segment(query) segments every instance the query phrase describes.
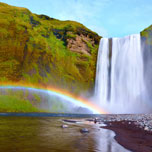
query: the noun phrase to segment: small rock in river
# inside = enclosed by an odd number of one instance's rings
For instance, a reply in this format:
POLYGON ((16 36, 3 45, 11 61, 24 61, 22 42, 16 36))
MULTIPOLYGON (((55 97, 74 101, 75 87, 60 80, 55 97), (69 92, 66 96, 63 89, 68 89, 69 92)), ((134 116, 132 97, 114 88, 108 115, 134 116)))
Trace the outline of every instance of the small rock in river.
POLYGON ((87 128, 83 128, 79 131, 82 133, 89 133, 89 130, 87 128))
POLYGON ((60 127, 64 128, 68 128, 68 125, 63 125, 60 127))

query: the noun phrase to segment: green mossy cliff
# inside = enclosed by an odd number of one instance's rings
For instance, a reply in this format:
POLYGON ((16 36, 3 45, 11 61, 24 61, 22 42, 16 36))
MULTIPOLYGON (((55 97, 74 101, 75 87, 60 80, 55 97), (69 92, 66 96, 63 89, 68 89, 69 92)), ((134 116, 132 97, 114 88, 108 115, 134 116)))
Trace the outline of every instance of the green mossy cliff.
POLYGON ((145 39, 146 44, 151 45, 152 47, 152 25, 148 27, 141 32, 141 36, 144 41, 145 39))
POLYGON ((87 28, 81 24, 73 21, 61 21, 49 17, 44 15, 39 15, 31 13, 28 9, 11 6, 0 2, 0 82, 17 82, 46 85, 49 85, 68 90, 74 93, 78 94, 85 90, 90 92, 93 88, 95 79, 96 61, 99 42, 101 37, 87 28))

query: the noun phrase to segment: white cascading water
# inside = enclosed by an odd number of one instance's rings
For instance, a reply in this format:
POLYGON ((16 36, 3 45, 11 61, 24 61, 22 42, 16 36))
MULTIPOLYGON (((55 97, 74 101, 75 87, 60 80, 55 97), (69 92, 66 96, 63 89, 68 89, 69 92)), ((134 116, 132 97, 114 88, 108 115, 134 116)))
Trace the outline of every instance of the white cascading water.
POLYGON ((134 34, 136 35, 127 36, 123 38, 102 38, 100 42, 97 63, 96 81, 95 88, 95 98, 98 104, 105 109, 111 113, 142 113, 149 112, 152 110, 150 105, 146 88, 145 84, 144 71, 144 63, 143 50, 141 46, 141 41, 140 34, 134 34))

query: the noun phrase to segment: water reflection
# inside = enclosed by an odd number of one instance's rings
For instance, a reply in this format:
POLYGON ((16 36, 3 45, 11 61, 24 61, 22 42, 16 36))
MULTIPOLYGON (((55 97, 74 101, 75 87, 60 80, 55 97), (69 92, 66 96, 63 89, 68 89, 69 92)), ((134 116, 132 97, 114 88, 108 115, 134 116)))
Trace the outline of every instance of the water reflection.
POLYGON ((97 146, 96 144, 97 150, 95 151, 110 152, 128 152, 130 151, 124 148, 120 145, 114 140, 115 133, 112 131, 107 130, 105 129, 101 129, 100 132, 96 138, 96 140, 97 146))
POLYGON ((94 125, 87 123, 68 124, 70 128, 63 128, 59 127, 63 124, 62 118, 38 117, 0 117, 0 151, 5 152, 54 152, 58 151, 65 152, 92 152, 122 152, 126 152, 128 151, 121 146, 113 139, 114 133, 111 131, 104 129, 100 129, 98 125, 94 125), (91 131, 87 134, 81 134, 79 129, 86 127, 91 131))

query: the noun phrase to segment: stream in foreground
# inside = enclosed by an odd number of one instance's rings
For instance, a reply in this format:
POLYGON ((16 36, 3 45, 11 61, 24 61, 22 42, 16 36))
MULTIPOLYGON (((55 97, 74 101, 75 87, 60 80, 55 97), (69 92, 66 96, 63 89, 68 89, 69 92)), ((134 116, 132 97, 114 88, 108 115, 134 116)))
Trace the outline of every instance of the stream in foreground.
MULTIPOLYGON (((0 151, 5 152, 54 152, 58 151, 65 152, 129 152, 116 142, 114 138, 115 134, 113 131, 105 129, 100 128, 101 124, 94 124, 93 122, 85 121, 85 118, 73 118, 81 122, 77 123, 71 123, 63 122, 63 119, 70 119, 72 118, 56 117, 42 117, 33 117, 29 116, 23 116, 19 117, 13 116, 0 116, 0 151), (89 133, 82 133, 79 131, 83 128, 89 129, 89 133), (68 128, 64 128, 60 127, 64 124, 68 125, 68 128)), ((4 115, 6 114, 1 114, 4 115)))

